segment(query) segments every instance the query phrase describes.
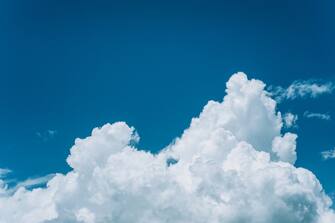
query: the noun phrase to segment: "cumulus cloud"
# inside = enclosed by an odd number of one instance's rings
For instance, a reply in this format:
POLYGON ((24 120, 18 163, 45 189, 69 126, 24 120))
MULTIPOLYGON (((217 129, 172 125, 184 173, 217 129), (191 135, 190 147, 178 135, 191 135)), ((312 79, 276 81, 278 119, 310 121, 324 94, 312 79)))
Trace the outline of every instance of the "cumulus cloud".
POLYGON ((326 160, 331 159, 335 159, 335 148, 331 150, 328 150, 321 152, 321 156, 324 157, 322 158, 326 160))
POLYGON ((297 158, 296 147, 296 143, 297 135, 295 134, 289 133, 285 133, 284 137, 276 136, 274 139, 272 143, 272 151, 278 156, 279 160, 286 162, 292 163, 296 163, 295 162, 297 158))
POLYGON ((289 128, 298 126, 296 124, 296 123, 298 119, 298 115, 293 114, 289 112, 287 114, 286 112, 283 116, 283 122, 285 126, 285 127, 289 128))
POLYGON ((144 223, 165 223, 169 222, 182 223, 220 223, 335 223, 335 214, 331 207, 331 200, 324 192, 321 185, 313 173, 306 169, 295 167, 296 153, 296 135, 292 133, 282 133, 282 120, 281 113, 276 111, 276 102, 267 95, 264 83, 258 80, 249 80, 244 73, 237 73, 232 76, 227 83, 226 95, 222 102, 210 101, 204 108, 199 117, 193 118, 190 125, 181 136, 176 139, 159 153, 155 154, 136 148, 139 137, 134 128, 123 122, 108 124, 93 130, 91 136, 84 139, 76 139, 67 160, 72 170, 66 174, 56 174, 47 184, 47 188, 36 188, 31 191, 22 186, 12 195, 0 196, 0 223, 14 222, 19 223, 78 223, 127 223, 131 222, 144 223))
POLYGON ((304 113, 304 117, 307 118, 314 118, 324 120, 330 120, 331 118, 332 117, 328 114, 320 113, 314 113, 309 111, 305 111, 304 113))
POLYGON ((269 87, 270 94, 279 102, 283 101, 284 100, 293 100, 299 98, 307 98, 305 97, 315 98, 323 94, 327 94, 331 93, 334 89, 334 84, 331 82, 318 82, 314 80, 304 80, 300 81, 296 80, 298 81, 294 81, 291 85, 286 88, 279 86, 274 87, 272 86, 269 87))

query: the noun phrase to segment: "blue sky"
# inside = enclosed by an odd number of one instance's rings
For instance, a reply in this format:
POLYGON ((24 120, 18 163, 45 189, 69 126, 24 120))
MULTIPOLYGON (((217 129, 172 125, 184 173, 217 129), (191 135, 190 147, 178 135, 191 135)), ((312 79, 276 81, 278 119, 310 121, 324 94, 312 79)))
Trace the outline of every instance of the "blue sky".
MULTIPOLYGON (((0 7, 0 60, 0 166, 11 169, 13 178, 22 179, 70 170, 65 160, 76 137, 87 137, 93 127, 122 120, 135 127, 141 136, 140 148, 161 149, 188 127, 191 118, 198 115, 209 99, 221 100, 225 94, 225 83, 234 72, 241 71, 270 85, 286 87, 295 80, 318 79, 335 82, 335 18, 333 1, 279 1, 192 2, 147 2, 143 3, 103 1, 2 1, 0 7)), ((335 107, 334 95, 323 95, 315 99, 299 99, 280 103, 279 110, 299 114, 298 127, 292 131, 298 133, 298 165, 313 171, 328 192, 335 192, 335 177, 332 173, 335 167, 335 160, 321 160, 321 151, 333 149, 335 145, 333 134, 335 130, 334 120, 307 119, 302 117, 305 110, 334 115, 335 107)))

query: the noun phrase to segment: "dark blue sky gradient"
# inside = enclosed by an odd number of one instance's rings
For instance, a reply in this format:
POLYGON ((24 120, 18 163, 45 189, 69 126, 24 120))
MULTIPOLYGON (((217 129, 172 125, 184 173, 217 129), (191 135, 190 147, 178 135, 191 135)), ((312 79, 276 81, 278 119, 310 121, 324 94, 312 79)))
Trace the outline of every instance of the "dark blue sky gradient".
MULTIPOLYGON (((75 138, 88 136, 92 128, 108 122, 123 120, 136 127, 141 137, 140 147, 156 151, 165 146, 188 126, 192 117, 197 115, 209 99, 221 100, 225 94, 225 83, 231 74, 237 71, 244 71, 251 77, 260 79, 269 84, 288 86, 293 80, 314 78, 335 81, 335 1, 300 1, 155 1, 149 2, 111 1, 20 0, 0 2, 0 166, 13 169, 13 177, 20 179, 68 170, 65 159, 75 138), (49 129, 57 130, 55 137, 43 141, 37 136, 37 132, 45 132, 49 129)), ((320 152, 335 147, 334 130, 334 121, 304 119, 301 114, 306 110, 317 112, 328 112, 335 118, 335 102, 333 94, 314 100, 303 99, 279 105, 281 111, 290 111, 299 115, 298 127, 298 165, 310 169, 317 175, 328 192, 335 192, 335 176, 331 172, 335 167, 335 160, 321 161, 320 152)))

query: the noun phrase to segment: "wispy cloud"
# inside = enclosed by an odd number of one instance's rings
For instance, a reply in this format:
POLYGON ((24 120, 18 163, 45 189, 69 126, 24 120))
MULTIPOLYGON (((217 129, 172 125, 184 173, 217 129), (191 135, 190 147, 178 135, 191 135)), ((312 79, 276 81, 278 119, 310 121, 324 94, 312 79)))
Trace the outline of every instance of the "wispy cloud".
POLYGON ((57 135, 58 131, 57 130, 49 129, 45 131, 40 132, 42 131, 40 131, 36 132, 36 136, 40 139, 45 142, 53 138, 57 135))
POLYGON ((13 171, 9 171, 7 172, 8 169, 0 169, 0 170, 4 170, 4 174, 0 176, 0 195, 5 194, 10 195, 15 193, 19 188, 32 189, 36 188, 37 187, 41 187, 44 185, 53 178, 56 174, 50 174, 40 177, 29 178, 23 181, 19 181, 15 179, 11 178, 6 178, 6 174, 7 174, 13 171))
POLYGON ((9 169, 5 168, 0 168, 0 178, 4 177, 5 176, 11 172, 13 172, 9 169))
POLYGON ((16 190, 21 187, 28 188, 26 189, 32 188, 43 185, 49 181, 49 180, 55 176, 55 174, 48 174, 48 175, 40 177, 33 178, 29 178, 21 182, 18 182, 14 188, 14 190, 16 190))
POLYGON ((335 148, 331 150, 328 150, 321 152, 321 156, 322 156, 324 160, 333 159, 335 158, 335 148))
POLYGON ((334 89, 334 84, 331 82, 325 82, 313 80, 312 79, 310 80, 298 80, 294 81, 291 85, 286 88, 284 88, 280 86, 271 86, 267 89, 269 90, 271 95, 276 99, 276 101, 280 102, 284 100, 293 100, 299 98, 305 98, 309 97, 311 98, 315 98, 323 94, 327 94, 331 93, 334 89))
POLYGON ((330 120, 331 118, 332 117, 328 114, 320 113, 314 113, 309 111, 305 111, 303 115, 306 118, 314 118, 324 120, 330 120))

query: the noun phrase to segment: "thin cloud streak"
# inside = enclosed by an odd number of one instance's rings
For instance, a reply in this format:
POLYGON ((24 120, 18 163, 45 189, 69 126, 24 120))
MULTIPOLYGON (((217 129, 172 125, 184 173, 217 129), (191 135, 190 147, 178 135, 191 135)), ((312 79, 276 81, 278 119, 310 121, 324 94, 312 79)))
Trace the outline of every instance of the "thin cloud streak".
POLYGON ((330 120, 331 118, 332 117, 328 114, 322 113, 314 113, 309 111, 305 111, 303 116, 306 118, 314 118, 324 120, 330 120))
POLYGON ((331 94, 335 87, 333 83, 331 82, 326 82, 318 81, 311 79, 309 80, 297 80, 295 81, 290 85, 286 88, 279 86, 271 86, 268 88, 268 92, 269 90, 271 96, 275 98, 277 102, 281 102, 287 100, 294 100, 300 98, 316 98, 324 94, 331 94))

